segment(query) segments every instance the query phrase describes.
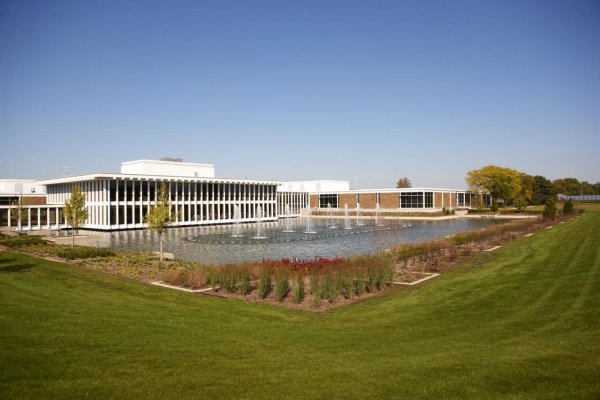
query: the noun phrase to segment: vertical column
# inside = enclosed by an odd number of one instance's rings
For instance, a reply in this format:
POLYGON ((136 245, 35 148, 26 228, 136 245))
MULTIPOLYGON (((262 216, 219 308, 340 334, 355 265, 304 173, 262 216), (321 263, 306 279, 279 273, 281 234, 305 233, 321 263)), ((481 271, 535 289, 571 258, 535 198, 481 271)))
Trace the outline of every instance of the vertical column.
POLYGON ((128 201, 128 183, 126 179, 123 179, 124 187, 124 220, 123 222, 126 228, 128 225, 128 210, 129 206, 128 201))
POLYGON ((120 209, 119 190, 119 179, 115 180, 115 189, 116 197, 115 195, 116 201, 116 212, 115 219, 116 217, 115 225, 117 225, 117 228, 120 223, 119 215, 120 213, 120 209))
POLYGON ((37 216, 37 225, 38 229, 41 229, 41 207, 38 207, 37 216))
POLYGON ((139 184, 139 190, 140 194, 139 201, 140 199, 139 210, 140 217, 139 219, 140 223, 143 223, 144 221, 143 209, 144 201, 144 193, 143 189, 144 189, 143 181, 140 179, 139 184))

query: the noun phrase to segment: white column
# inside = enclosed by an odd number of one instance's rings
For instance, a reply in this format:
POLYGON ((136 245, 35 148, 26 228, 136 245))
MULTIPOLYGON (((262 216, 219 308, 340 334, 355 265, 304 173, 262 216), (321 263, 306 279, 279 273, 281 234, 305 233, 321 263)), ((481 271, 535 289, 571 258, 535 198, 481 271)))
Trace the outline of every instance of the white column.
POLYGON ((129 213, 128 206, 129 208, 128 199, 128 183, 126 179, 123 179, 124 187, 124 213, 123 217, 124 219, 123 223, 127 228, 128 224, 128 211, 129 213))

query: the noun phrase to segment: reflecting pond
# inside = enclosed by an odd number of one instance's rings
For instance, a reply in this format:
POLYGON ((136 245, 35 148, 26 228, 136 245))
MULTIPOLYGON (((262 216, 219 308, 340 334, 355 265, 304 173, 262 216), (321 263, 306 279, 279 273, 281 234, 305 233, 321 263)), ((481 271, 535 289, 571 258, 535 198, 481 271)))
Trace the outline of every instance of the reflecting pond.
MULTIPOLYGON (((307 259, 317 257, 343 257, 380 251, 402 243, 420 242, 442 237, 456 232, 483 228, 498 221, 487 219, 457 219, 437 221, 394 221, 386 220, 381 226, 365 219, 363 226, 353 223, 345 230, 344 220, 312 219, 309 234, 306 219, 299 218, 262 223, 259 230, 256 224, 230 225, 218 225, 198 227, 189 227, 169 229, 165 234, 164 251, 174 253, 175 258, 212 264, 251 260, 291 258, 307 259)), ((101 233, 97 245, 128 250, 158 250, 158 235, 144 230, 131 230, 101 233)))

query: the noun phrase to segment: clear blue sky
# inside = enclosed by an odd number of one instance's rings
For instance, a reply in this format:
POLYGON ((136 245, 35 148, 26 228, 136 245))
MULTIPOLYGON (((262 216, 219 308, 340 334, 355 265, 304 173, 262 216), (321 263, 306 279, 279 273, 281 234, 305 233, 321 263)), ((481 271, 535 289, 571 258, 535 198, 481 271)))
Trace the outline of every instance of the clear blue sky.
POLYGON ((398 1, 50 1, 0 1, 0 177, 47 178, 63 175, 63 166, 71 166, 71 173, 118 172, 120 161, 166 156, 216 164, 217 176, 284 180, 345 179, 362 188, 391 187, 399 177, 408 176, 415 186, 464 187, 465 172, 491 163, 553 178, 571 176, 592 182, 600 181, 600 1, 398 1))

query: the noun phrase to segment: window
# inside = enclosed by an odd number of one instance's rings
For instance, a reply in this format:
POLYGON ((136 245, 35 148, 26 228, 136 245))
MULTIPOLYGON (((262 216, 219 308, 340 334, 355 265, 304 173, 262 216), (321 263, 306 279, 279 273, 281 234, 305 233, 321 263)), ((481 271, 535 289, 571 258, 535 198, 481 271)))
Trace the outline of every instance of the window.
POLYGON ((425 208, 433 208, 433 192, 425 192, 425 208))
POLYGON ((423 208, 423 192, 405 192, 400 194, 400 208, 423 208))
POLYGON ((332 208, 338 208, 338 195, 336 194, 320 194, 319 197, 319 208, 327 208, 329 204, 332 208))

